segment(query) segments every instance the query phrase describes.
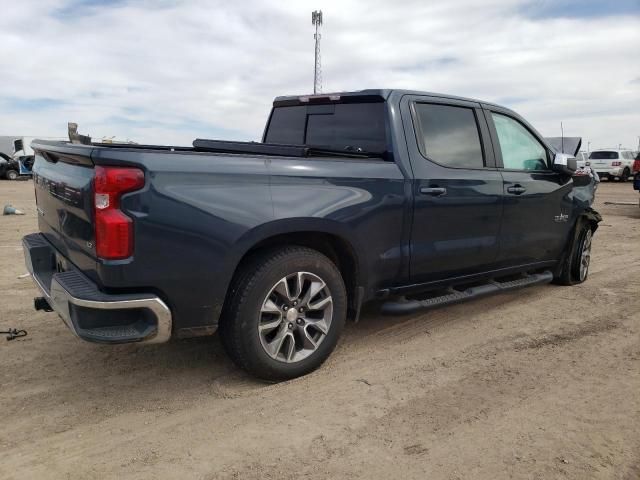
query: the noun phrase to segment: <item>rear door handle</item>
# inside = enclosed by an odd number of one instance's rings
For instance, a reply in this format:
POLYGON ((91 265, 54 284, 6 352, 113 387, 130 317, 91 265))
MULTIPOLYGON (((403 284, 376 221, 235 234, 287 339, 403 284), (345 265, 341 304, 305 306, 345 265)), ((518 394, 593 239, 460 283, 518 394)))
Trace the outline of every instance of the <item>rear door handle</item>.
POLYGON ((525 192, 526 192, 526 188, 525 188, 520 185, 516 185, 514 186, 508 187, 507 190, 510 193, 514 194, 519 195, 525 192))
POLYGON ((422 194, 434 196, 441 196, 446 195, 447 191, 446 188, 438 187, 423 187, 420 189, 420 193, 422 194))

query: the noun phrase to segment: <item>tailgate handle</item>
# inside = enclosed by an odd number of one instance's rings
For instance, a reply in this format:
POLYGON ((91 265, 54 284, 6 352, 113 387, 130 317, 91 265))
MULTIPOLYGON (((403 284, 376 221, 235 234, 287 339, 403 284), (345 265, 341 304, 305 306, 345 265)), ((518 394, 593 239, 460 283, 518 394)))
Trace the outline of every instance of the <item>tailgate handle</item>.
POLYGON ((420 193, 423 194, 434 196, 441 196, 446 195, 447 191, 446 188, 438 187, 423 187, 420 189, 420 193))
POLYGON ((59 162, 58 161, 59 159, 60 158, 48 152, 40 151, 40 155, 47 161, 53 163, 59 162))

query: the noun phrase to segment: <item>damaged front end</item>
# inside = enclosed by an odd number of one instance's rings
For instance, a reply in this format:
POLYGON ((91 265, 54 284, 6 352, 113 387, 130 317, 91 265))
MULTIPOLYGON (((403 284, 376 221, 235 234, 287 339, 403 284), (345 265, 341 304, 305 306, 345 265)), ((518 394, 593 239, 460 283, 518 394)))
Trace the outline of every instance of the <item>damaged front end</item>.
POLYGON ((597 173, 588 166, 576 171, 573 176, 573 188, 571 193, 575 211, 580 212, 580 215, 586 218, 592 225, 593 233, 598 227, 598 223, 602 221, 602 215, 592 208, 593 203, 595 199, 595 195, 600 181, 597 173))

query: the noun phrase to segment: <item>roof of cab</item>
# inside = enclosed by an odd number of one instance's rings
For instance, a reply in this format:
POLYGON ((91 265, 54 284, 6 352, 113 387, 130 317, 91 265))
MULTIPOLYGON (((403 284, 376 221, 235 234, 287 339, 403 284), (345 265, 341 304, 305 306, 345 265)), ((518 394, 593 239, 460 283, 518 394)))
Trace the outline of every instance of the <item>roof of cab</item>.
POLYGON ((427 96, 440 98, 467 101, 482 104, 496 106, 502 108, 507 108, 502 106, 481 100, 446 94, 413 90, 395 89, 364 89, 366 90, 335 92, 315 94, 283 96, 279 96, 274 99, 273 106, 289 106, 313 103, 314 98, 320 101, 338 101, 341 103, 352 103, 365 101, 372 102, 383 102, 387 100, 392 93, 399 93, 403 95, 427 96))

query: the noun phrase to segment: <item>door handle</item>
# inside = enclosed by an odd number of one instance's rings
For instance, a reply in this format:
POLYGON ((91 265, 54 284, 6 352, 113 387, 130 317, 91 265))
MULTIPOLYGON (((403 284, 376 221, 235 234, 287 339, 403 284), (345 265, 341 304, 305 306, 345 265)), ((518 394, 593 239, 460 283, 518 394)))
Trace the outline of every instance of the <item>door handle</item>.
POLYGON ((434 196, 441 196, 446 195, 447 191, 446 188, 438 187, 424 187, 420 188, 420 193, 423 194, 434 196))
POLYGON ((526 188, 522 187, 522 186, 517 184, 517 185, 509 187, 507 189, 508 192, 514 194, 519 195, 525 192, 526 192, 526 188))

